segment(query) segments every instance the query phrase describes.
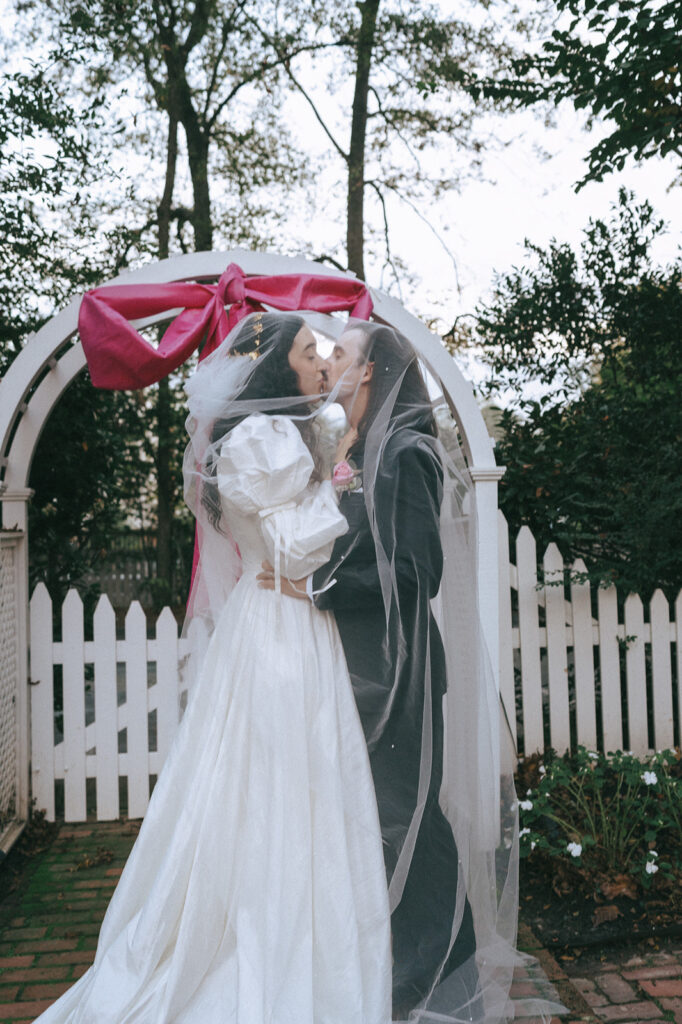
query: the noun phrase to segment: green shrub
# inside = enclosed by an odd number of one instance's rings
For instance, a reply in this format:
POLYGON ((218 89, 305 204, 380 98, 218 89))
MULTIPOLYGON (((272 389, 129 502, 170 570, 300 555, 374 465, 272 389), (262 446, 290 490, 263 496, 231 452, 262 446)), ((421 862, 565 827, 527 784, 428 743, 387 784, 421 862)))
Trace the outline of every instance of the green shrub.
POLYGON ((628 875, 648 888, 657 872, 670 878, 682 870, 682 753, 666 749, 643 759, 620 751, 606 755, 579 747, 576 753, 559 756, 552 752, 527 758, 520 764, 517 779, 519 796, 521 857, 528 857, 537 853, 572 864, 585 876, 628 875))

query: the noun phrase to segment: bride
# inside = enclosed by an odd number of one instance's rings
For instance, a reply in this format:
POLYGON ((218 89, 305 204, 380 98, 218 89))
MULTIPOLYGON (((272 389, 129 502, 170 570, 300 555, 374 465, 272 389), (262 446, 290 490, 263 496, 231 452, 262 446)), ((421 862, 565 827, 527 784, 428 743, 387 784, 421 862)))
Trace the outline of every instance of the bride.
POLYGON ((188 612, 194 644, 188 705, 136 841, 103 922, 93 967, 38 1019, 45 1024, 386 1024, 391 1018, 391 959, 388 897, 377 808, 365 741, 333 615, 317 609, 312 602, 281 599, 279 575, 298 580, 324 565, 347 524, 338 509, 331 482, 324 477, 316 447, 315 407, 324 388, 325 364, 303 319, 290 315, 255 313, 240 323, 217 350, 202 362, 187 384, 190 440, 184 466, 186 499, 197 517, 199 554, 188 612), (274 592, 258 587, 257 575, 265 559, 278 570, 274 592))

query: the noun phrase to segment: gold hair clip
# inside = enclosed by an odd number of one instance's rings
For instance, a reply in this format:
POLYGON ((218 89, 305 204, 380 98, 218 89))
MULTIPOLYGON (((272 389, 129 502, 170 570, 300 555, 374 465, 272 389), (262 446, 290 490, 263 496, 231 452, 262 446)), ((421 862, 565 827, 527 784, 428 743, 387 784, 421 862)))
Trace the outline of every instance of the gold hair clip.
POLYGON ((263 316, 262 312, 259 311, 254 314, 255 349, 249 353, 250 358, 254 360, 258 358, 259 352, 260 338, 263 328, 262 318, 263 316))

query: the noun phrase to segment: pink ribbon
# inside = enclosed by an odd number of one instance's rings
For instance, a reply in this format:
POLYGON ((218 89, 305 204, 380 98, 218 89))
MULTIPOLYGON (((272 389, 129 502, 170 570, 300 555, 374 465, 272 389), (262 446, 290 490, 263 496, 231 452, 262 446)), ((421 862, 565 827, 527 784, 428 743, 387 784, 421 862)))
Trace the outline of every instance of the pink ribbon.
MULTIPOLYGON (((312 310, 319 312, 348 311, 358 319, 368 319, 372 310, 372 301, 365 284, 352 278, 311 275, 246 276, 240 266, 231 263, 215 285, 179 282, 159 284, 115 285, 98 288, 85 293, 79 311, 79 330, 93 385, 100 388, 116 390, 138 389, 159 381, 187 360, 205 337, 200 359, 211 353, 242 318, 266 305, 285 311, 312 310), (157 348, 140 335, 128 321, 157 315, 175 308, 182 309, 166 330, 157 348)), ((198 565, 198 546, 195 535, 192 582, 198 565)))
POLYGON ((285 311, 308 310, 321 312, 348 311, 358 319, 368 319, 372 310, 372 300, 363 282, 350 278, 308 274, 247 277, 240 267, 232 262, 215 285, 179 282, 106 286, 84 293, 79 312, 79 331, 93 384, 101 388, 118 390, 143 388, 162 379, 187 360, 205 337, 200 359, 212 352, 243 317, 267 305, 285 311), (157 348, 141 336, 128 321, 157 315, 175 308, 182 309, 166 330, 157 348))

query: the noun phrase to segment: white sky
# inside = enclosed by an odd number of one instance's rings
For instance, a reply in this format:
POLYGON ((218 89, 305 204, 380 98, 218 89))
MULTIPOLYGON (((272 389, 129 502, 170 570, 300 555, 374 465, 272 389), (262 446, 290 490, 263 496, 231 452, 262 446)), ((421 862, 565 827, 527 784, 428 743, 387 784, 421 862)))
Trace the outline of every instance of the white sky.
MULTIPOLYGON (((655 255, 664 262, 678 255, 680 242, 679 223, 680 189, 667 190, 676 173, 673 161, 651 160, 636 168, 631 161, 624 171, 599 184, 590 184, 576 196, 573 185, 586 170, 583 162, 592 141, 604 132, 603 126, 590 135, 582 130, 582 120, 567 103, 558 112, 555 128, 548 128, 531 112, 491 119, 490 125, 509 145, 486 155, 483 179, 420 209, 443 236, 456 260, 461 293, 457 289, 452 262, 430 230, 414 213, 396 200, 388 200, 392 245, 421 283, 403 288, 402 301, 413 313, 438 318, 443 330, 449 327, 456 316, 473 311, 477 302, 487 294, 495 270, 503 271, 522 261, 524 236, 541 245, 553 237, 577 245, 590 216, 605 218, 621 184, 635 191, 638 201, 647 199, 669 223, 669 234, 659 242, 655 255), (547 161, 538 154, 538 149, 554 154, 547 161)), ((318 175, 317 200, 314 218, 298 216, 292 224, 292 233, 322 251, 331 251, 344 237, 343 208, 344 188, 339 187, 339 166, 328 159, 329 144, 304 101, 290 101, 292 129, 298 141, 309 151, 318 175)), ((0 0, 0 29, 11 52, 12 0, 0 0)), ((324 81, 318 81, 315 99, 322 105, 345 100, 344 89, 332 99, 326 94, 324 81)), ((368 283, 381 287, 380 266, 367 262, 368 283)), ((448 159, 447 141, 440 152, 448 159)), ((371 199, 367 211, 372 216, 371 199)))

